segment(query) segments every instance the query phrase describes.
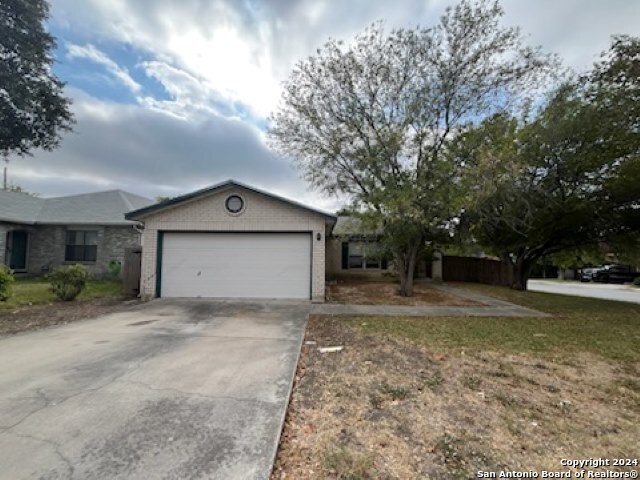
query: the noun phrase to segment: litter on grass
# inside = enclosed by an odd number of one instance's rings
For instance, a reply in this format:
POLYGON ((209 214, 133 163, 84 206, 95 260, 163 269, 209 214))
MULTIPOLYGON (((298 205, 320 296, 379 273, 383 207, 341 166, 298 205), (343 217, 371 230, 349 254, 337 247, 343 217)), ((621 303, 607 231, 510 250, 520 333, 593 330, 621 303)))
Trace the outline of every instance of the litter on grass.
POLYGON ((339 352, 343 350, 345 348, 342 346, 332 346, 330 347, 319 347, 318 350, 321 353, 330 353, 339 352))

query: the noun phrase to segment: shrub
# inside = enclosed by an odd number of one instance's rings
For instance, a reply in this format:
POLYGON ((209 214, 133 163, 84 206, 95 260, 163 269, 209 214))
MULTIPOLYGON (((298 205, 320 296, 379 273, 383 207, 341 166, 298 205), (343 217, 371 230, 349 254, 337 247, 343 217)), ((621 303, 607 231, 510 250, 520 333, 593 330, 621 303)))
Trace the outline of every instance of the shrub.
POLYGON ((120 275, 121 269, 121 263, 118 259, 114 259, 109 262, 107 266, 107 270, 112 277, 116 278, 120 275))
POLYGON ((15 280, 12 274, 10 269, 4 265, 0 265, 0 301, 4 302, 8 300, 11 296, 12 292, 12 285, 15 280))
POLYGON ((50 289, 61 301, 70 301, 75 299, 82 291, 86 286, 89 275, 85 267, 81 265, 74 265, 56 268, 48 277, 51 285, 50 289))

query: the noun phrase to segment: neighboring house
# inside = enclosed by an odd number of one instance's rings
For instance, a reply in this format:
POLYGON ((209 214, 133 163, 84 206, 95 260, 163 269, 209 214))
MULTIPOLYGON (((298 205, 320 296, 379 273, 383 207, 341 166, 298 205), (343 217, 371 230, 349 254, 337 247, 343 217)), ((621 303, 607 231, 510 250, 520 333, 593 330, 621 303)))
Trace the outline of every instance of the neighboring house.
POLYGON ((60 265, 73 264, 84 264, 93 276, 105 274, 109 262, 113 260, 123 262, 125 248, 140 245, 140 234, 137 222, 125 219, 125 212, 152 204, 152 200, 119 190, 52 198, 33 197, 23 193, 0 191, 0 260, 16 272, 37 275, 43 274, 60 265))

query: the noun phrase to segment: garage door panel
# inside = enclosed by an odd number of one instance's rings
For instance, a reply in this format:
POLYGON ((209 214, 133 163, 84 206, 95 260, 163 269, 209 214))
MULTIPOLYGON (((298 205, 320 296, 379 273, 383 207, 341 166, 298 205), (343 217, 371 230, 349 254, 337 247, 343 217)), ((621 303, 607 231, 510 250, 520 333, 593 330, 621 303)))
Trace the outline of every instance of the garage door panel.
POLYGON ((165 233, 163 238, 161 296, 167 297, 292 298, 310 298, 311 258, 311 236, 307 233, 165 233))

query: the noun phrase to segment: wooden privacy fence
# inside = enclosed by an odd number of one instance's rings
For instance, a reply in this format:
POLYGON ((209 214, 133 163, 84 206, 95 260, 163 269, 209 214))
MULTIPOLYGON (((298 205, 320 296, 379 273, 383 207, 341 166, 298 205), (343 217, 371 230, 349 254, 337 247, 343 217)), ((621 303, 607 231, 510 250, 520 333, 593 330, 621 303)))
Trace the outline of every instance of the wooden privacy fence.
POLYGON ((451 256, 442 256, 442 276, 443 281, 455 281, 510 286, 512 282, 509 266, 500 261, 486 258, 451 256))
POLYGON ((130 297, 136 297, 140 294, 141 261, 142 247, 139 246, 133 247, 125 249, 125 257, 123 273, 123 291, 125 296, 130 297))

